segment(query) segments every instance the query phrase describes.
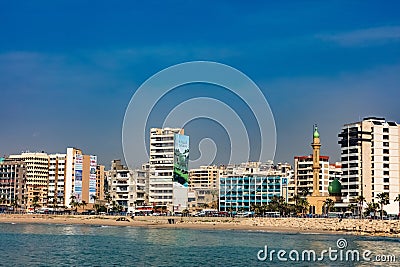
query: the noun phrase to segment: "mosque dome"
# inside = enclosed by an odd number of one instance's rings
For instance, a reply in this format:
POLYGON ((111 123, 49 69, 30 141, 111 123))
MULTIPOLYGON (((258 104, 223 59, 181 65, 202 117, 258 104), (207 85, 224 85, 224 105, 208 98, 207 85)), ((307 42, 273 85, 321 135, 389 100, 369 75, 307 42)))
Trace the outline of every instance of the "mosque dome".
POLYGON ((342 188, 341 184, 337 178, 336 178, 329 184, 328 189, 328 191, 330 195, 341 195, 341 188, 342 188))

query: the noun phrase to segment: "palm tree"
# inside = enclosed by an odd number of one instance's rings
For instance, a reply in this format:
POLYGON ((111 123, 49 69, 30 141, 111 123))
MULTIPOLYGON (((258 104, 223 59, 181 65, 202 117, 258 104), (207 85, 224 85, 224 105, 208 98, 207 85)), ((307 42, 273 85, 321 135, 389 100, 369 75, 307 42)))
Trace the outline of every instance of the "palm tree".
POLYGON ((262 209, 261 205, 257 204, 253 204, 252 206, 251 204, 250 210, 254 212, 257 216, 258 215, 261 213, 261 209, 262 209))
POLYGON ((75 212, 77 212, 77 208, 78 208, 80 204, 76 201, 76 197, 75 195, 71 195, 70 198, 71 199, 70 204, 74 209, 75 207, 75 212))
POLYGON ((189 212, 189 210, 188 209, 184 209, 182 212, 183 217, 184 216, 188 216, 189 212))
POLYGON ((367 203, 367 207, 366 214, 367 214, 373 213, 374 215, 374 219, 376 216, 376 211, 378 210, 379 206, 379 204, 375 202, 369 202, 371 203, 367 203))
POLYGON ((106 200, 108 205, 107 206, 107 212, 108 214, 109 210, 110 203, 112 199, 111 195, 108 193, 107 193, 105 197, 105 201, 106 200))
POLYGON ((39 203, 38 203, 40 199, 39 196, 34 196, 32 200, 32 205, 34 209, 34 213, 35 212, 37 207, 40 207, 39 203))
POLYGON ((377 196, 378 200, 379 199, 378 203, 380 204, 381 210, 381 218, 383 221, 383 209, 384 205, 386 205, 390 203, 389 198, 389 194, 386 192, 382 193, 379 193, 377 196))
POLYGON ((98 198, 96 195, 92 195, 91 198, 91 200, 92 198, 95 204, 98 198))
POLYGON ((301 190, 303 197, 306 197, 309 193, 309 188, 304 188, 301 190))
POLYGON ((324 201, 324 205, 326 208, 326 214, 328 214, 331 208, 333 208, 335 203, 332 199, 329 198, 324 201))
POLYGON ((85 207, 87 204, 88 203, 84 200, 82 200, 80 204, 83 208, 83 211, 85 211, 85 207))
POLYGON ((359 208, 358 209, 360 218, 362 218, 362 216, 363 206, 365 201, 365 197, 361 195, 359 197, 358 195, 355 199, 356 203, 357 203, 359 208))
POLYGON ((11 201, 11 205, 13 208, 15 213, 16 210, 19 206, 18 202, 19 200, 18 196, 14 196, 16 197, 11 201))
POLYGON ((307 209, 309 205, 309 202, 305 199, 301 199, 300 201, 299 199, 298 207, 300 210, 303 215, 307 209))
POLYGON ((296 206, 299 200, 301 199, 299 195, 298 196, 297 194, 293 196, 294 205, 296 206))
POLYGON ((23 199, 24 200, 25 212, 27 210, 28 198, 28 196, 24 196, 23 199))

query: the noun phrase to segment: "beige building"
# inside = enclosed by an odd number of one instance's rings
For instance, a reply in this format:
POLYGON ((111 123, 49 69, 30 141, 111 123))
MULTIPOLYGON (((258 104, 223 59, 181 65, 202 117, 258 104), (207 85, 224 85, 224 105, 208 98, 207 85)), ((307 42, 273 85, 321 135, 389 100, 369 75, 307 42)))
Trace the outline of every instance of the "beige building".
POLYGON ((100 201, 104 200, 105 196, 105 188, 104 190, 105 184, 105 166, 103 165, 97 165, 96 170, 96 199, 100 201))
POLYGON ((219 176, 222 174, 222 170, 219 167, 215 166, 200 166, 200 168, 196 169, 190 169, 189 174, 189 185, 190 189, 200 188, 209 189, 218 189, 219 180, 219 176))
POLYGON ((400 192, 400 126, 395 122, 387 122, 384 118, 368 117, 359 122, 344 125, 339 135, 339 143, 341 147, 342 179, 342 193, 344 198, 344 202, 351 203, 358 196, 363 196, 367 202, 378 202, 377 194, 385 192, 389 194, 390 204, 383 208, 390 214, 398 214, 399 210, 398 203, 394 201, 400 192))
POLYGON ((48 188, 49 164, 49 156, 45 153, 33 153, 28 152, 18 155, 10 155, 9 159, 17 161, 24 161, 26 166, 27 205, 27 209, 33 210, 33 200, 37 197, 38 199, 37 204, 43 207, 47 206, 48 188))
POLYGON ((97 157, 92 155, 84 155, 80 149, 72 148, 67 148, 66 160, 65 177, 65 203, 68 208, 71 208, 71 202, 74 197, 74 202, 82 203, 82 201, 86 201, 87 205, 84 209, 89 209, 93 207, 94 201, 93 196, 97 195, 96 189, 97 177, 97 157))

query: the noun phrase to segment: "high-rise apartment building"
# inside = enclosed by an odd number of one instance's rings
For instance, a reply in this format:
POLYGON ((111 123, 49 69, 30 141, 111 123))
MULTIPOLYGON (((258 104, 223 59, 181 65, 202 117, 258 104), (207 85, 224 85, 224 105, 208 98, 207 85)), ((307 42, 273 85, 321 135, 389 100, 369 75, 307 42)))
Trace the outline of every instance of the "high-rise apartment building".
POLYGON ((121 160, 113 160, 111 164, 111 169, 107 173, 107 178, 109 186, 109 193, 111 197, 112 202, 109 204, 121 207, 122 211, 131 212, 135 212, 136 206, 142 206, 147 204, 148 198, 148 170, 143 169, 135 170, 131 170, 129 169, 121 163, 121 160))
POLYGON ((94 204, 94 200, 93 196, 96 196, 97 170, 97 157, 92 155, 84 155, 80 149, 72 148, 67 148, 66 160, 65 177, 65 196, 66 206, 71 208, 71 201, 73 197, 75 202, 80 202, 85 201, 88 205, 89 208, 94 204))
POLYGON ((105 183, 105 166, 103 165, 97 165, 96 170, 96 199, 100 201, 103 200, 104 200, 105 196, 105 189, 104 191, 105 183))
POLYGON ((152 128, 150 132, 150 163, 149 190, 149 202, 153 205, 166 207, 170 212, 181 211, 187 208, 188 190, 188 184, 189 178, 188 172, 189 150, 189 137, 184 134, 184 129, 176 128, 152 128))
POLYGON ((33 205, 35 201, 37 205, 43 207, 47 206, 48 188, 49 164, 49 156, 45 153, 33 153, 28 152, 18 155, 10 155, 9 159, 17 161, 21 161, 25 162, 26 168, 26 174, 27 198, 27 202, 28 209, 33 210, 33 205))
POLYGON ((5 161, 0 162, 0 197, 2 200, 2 204, 11 207, 14 203, 16 206, 25 207, 26 205, 26 199, 25 197, 27 192, 26 189, 26 164, 22 161, 5 160, 5 161))
POLYGON ((49 154, 49 165, 48 188, 48 195, 47 206, 53 208, 63 208, 67 205, 64 197, 65 187, 64 188, 65 180, 65 174, 66 154, 49 154))
POLYGON ((390 204, 383 208, 390 214, 399 214, 399 209, 398 204, 394 200, 400 192, 400 126, 395 122, 387 122, 384 118, 368 117, 359 122, 352 123, 344 125, 339 135, 339 143, 341 147, 342 179, 342 192, 345 202, 353 202, 357 196, 363 196, 367 202, 378 202, 377 194, 385 192, 389 194, 390 204))

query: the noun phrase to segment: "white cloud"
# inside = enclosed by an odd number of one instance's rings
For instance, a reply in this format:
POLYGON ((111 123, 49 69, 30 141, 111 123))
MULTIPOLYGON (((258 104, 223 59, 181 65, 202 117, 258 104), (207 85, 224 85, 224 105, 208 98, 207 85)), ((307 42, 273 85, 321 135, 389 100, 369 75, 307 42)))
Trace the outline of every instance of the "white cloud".
POLYGON ((379 27, 363 29, 356 30, 348 32, 337 33, 333 34, 325 34, 317 35, 317 38, 326 41, 334 42, 340 45, 345 46, 350 46, 371 45, 382 44, 390 42, 396 42, 400 41, 400 26, 386 26, 384 27, 379 27))

